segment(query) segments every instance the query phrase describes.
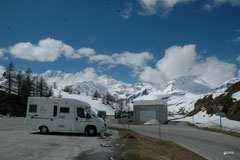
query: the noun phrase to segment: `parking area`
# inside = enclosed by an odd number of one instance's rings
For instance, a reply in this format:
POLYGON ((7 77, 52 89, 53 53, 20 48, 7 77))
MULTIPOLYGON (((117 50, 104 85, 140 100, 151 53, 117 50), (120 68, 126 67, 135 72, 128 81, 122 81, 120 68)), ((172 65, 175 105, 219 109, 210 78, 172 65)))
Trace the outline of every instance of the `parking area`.
POLYGON ((84 134, 64 133, 53 133, 46 135, 41 135, 39 132, 28 129, 27 130, 24 124, 24 118, 14 118, 0 117, 0 160, 13 160, 11 159, 25 160, 31 159, 38 160, 60 160, 73 159, 77 160, 79 159, 83 160, 96 158, 97 159, 109 159, 117 154, 118 147, 121 146, 118 144, 119 138, 117 131, 109 130, 106 132, 104 137, 98 136, 90 137, 84 134))

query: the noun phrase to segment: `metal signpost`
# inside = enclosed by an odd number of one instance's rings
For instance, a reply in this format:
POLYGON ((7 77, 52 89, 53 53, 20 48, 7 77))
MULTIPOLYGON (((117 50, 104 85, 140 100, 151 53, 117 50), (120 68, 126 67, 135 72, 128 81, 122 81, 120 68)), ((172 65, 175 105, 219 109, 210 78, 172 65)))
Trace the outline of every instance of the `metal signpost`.
POLYGON ((222 119, 221 118, 225 116, 225 113, 222 113, 223 106, 217 106, 217 110, 216 115, 218 115, 220 118, 220 129, 222 129, 222 119))
POLYGON ((159 121, 159 139, 161 139, 161 123, 159 121))

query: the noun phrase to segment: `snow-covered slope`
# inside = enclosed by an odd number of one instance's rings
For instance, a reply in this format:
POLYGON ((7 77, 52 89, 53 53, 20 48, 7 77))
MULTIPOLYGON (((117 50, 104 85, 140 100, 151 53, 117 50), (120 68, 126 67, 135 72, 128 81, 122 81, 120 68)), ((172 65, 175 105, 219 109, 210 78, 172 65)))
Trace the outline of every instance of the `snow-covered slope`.
MULTIPOLYGON (((93 100, 92 97, 86 95, 70 94, 66 92, 61 91, 61 94, 63 98, 70 98, 84 101, 90 104, 94 112, 96 113, 100 110, 102 110, 106 111, 107 115, 114 115, 114 113, 115 109, 111 106, 110 105, 106 105, 102 104, 102 103, 101 99, 93 100)), ((54 90, 54 95, 59 95, 59 90, 54 90)))
MULTIPOLYGON (((55 81, 57 85, 59 91, 66 86, 72 86, 73 90, 78 93, 80 92, 82 96, 89 97, 91 100, 91 97, 96 90, 101 94, 105 94, 108 92, 117 97, 125 99, 132 101, 137 100, 146 100, 163 99, 167 101, 169 107, 168 108, 169 112, 176 113, 184 113, 192 111, 194 109, 194 105, 197 100, 207 95, 213 94, 213 98, 221 94, 232 84, 240 80, 239 78, 234 78, 227 81, 222 85, 218 87, 214 88, 198 77, 196 76, 187 76, 178 78, 173 80, 166 83, 156 84, 144 83, 130 84, 119 81, 108 75, 103 75, 90 78, 84 75, 84 72, 72 73, 65 73, 61 71, 53 71, 49 70, 44 73, 40 75, 47 81, 48 85, 52 86, 55 81)), ((4 68, 0 66, 0 73, 4 71, 4 68)), ((68 96, 73 97, 76 95, 72 94, 68 96)))
POLYGON ((48 71, 42 74, 50 86, 55 82, 57 83, 59 89, 67 85, 72 86, 74 91, 80 91, 80 93, 91 96, 97 90, 100 94, 105 94, 108 92, 120 98, 127 99, 131 101, 140 100, 165 99, 168 103, 170 112, 177 113, 181 112, 184 113, 192 111, 194 107, 194 103, 200 98, 203 98, 204 95, 211 94, 215 94, 222 93, 228 86, 237 80, 230 80, 221 86, 214 88, 198 77, 196 76, 187 76, 178 78, 173 80, 166 83, 158 84, 143 83, 133 84, 129 84, 116 80, 108 75, 103 75, 91 80, 82 78, 81 72, 73 74, 71 73, 65 73, 61 71, 48 71))
MULTIPOLYGON (((189 122, 194 123, 198 126, 201 127, 215 128, 220 129, 220 117, 215 115, 209 115, 205 112, 207 111, 201 111, 195 115, 193 116, 195 117, 187 117, 180 119, 181 121, 185 121, 189 122)), ((238 121, 230 120, 225 117, 223 117, 221 118, 222 124, 222 129, 226 130, 235 131, 239 132, 240 130, 240 122, 238 121)), ((175 115, 172 118, 170 115, 169 119, 178 118, 182 117, 183 116, 175 115)), ((178 120, 175 121, 179 121, 179 119, 178 120)))

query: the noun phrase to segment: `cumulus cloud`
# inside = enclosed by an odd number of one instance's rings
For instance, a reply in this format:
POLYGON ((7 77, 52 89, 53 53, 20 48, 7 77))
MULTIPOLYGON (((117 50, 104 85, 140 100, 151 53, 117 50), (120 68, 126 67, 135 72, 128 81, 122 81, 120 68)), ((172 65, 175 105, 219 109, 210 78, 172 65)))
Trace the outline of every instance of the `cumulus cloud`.
POLYGON ((126 4, 126 8, 120 13, 121 17, 125 18, 123 19, 127 19, 131 16, 132 8, 132 4, 130 4, 126 3, 125 6, 126 4))
POLYGON ((144 10, 143 12, 139 12, 140 15, 151 15, 156 14, 158 9, 161 8, 165 11, 163 12, 166 13, 170 11, 174 6, 181 3, 185 3, 193 1, 194 0, 139 0, 139 2, 141 6, 144 10))
POLYGON ((164 73, 165 71, 166 76, 171 79, 174 78, 189 74, 189 71, 191 71, 193 65, 194 66, 195 65, 197 57, 197 54, 195 50, 195 45, 187 45, 183 47, 178 46, 174 46, 169 48, 165 50, 165 55, 162 59, 157 62, 156 67, 161 71, 164 73))
POLYGON ((198 55, 195 49, 196 45, 186 45, 182 47, 180 46, 173 46, 165 50, 165 56, 157 62, 155 68, 146 67, 143 72, 139 74, 139 79, 143 81, 156 83, 157 82, 162 82, 174 79, 183 76, 193 75, 198 76, 205 81, 211 85, 215 86, 219 85, 225 81, 235 76, 237 70, 236 65, 228 63, 221 61, 215 57, 210 57, 205 59, 201 61, 198 60, 198 55))
POLYGON ((209 58, 193 67, 193 74, 199 75, 200 77, 201 78, 211 85, 213 86, 217 86, 221 84, 227 80, 234 77, 236 73, 237 70, 236 65, 228 63, 221 61, 215 57, 209 57, 209 58))
POLYGON ((89 57, 97 53, 96 52, 94 49, 90 48, 82 47, 84 48, 80 48, 75 52, 69 52, 64 54, 65 56, 66 57, 72 59, 76 59, 80 58, 89 57))
POLYGON ((209 0, 204 6, 205 9, 209 9, 208 10, 218 6, 220 6, 224 4, 229 4, 234 7, 240 6, 240 1, 238 0, 209 0))
POLYGON ((8 50, 0 49, 0 58, 7 52, 14 56, 14 57, 31 61, 52 62, 56 61, 59 57, 64 56, 69 59, 79 59, 84 57, 88 58, 89 62, 96 62, 100 65, 107 65, 111 66, 111 68, 117 65, 124 65, 133 68, 135 71, 143 68, 146 64, 148 60, 152 60, 153 56, 149 52, 131 53, 127 51, 121 53, 117 53, 110 55, 100 54, 96 54, 95 50, 91 48, 83 47, 76 50, 71 47, 71 46, 64 43, 62 41, 49 38, 40 40, 38 44, 34 44, 27 42, 18 43, 8 48, 8 50))
POLYGON ((111 55, 104 55, 100 54, 98 55, 94 55, 90 57, 89 56, 89 61, 92 62, 99 62, 99 64, 104 65, 104 64, 119 65, 119 64, 127 66, 135 69, 138 68, 143 68, 146 64, 148 60, 152 60, 153 58, 152 54, 148 53, 150 52, 131 53, 127 51, 124 52, 119 54, 120 53, 116 53, 111 55))
POLYGON ((9 46, 8 52, 15 57, 31 61, 50 62, 56 61, 57 59, 63 55, 67 58, 71 59, 75 59, 79 58, 88 57, 95 54, 97 52, 93 49, 84 47, 79 49, 75 51, 71 46, 64 43, 62 41, 49 38, 41 40, 37 43, 39 44, 35 45, 29 42, 26 42, 18 43, 10 47, 9 46))
POLYGON ((236 59, 240 64, 240 57, 239 55, 236 59))
POLYGON ((0 48, 0 58, 3 58, 4 54, 8 51, 6 49, 2 48, 0 48))
POLYGON ((88 81, 96 79, 98 76, 96 73, 96 70, 94 68, 90 67, 91 68, 87 68, 82 71, 78 73, 77 79, 81 79, 81 81, 88 81))
POLYGON ((167 80, 167 76, 162 72, 156 68, 157 69, 150 68, 152 67, 147 66, 139 76, 139 79, 142 81, 156 83, 166 82, 167 80))
POLYGON ((9 48, 9 53, 18 58, 24 59, 32 61, 48 62, 52 62, 56 60, 60 57, 62 53, 66 55, 70 55, 70 54, 74 53, 74 49, 70 46, 66 44, 61 41, 49 38, 41 40, 40 40, 38 44, 36 45, 34 45, 29 42, 25 42, 16 44, 13 46, 9 48))

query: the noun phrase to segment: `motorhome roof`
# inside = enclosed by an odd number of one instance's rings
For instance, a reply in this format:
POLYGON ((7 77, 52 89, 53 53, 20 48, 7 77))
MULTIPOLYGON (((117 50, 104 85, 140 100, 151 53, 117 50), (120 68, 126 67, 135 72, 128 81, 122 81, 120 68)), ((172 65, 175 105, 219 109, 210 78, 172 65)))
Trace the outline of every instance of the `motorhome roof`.
POLYGON ((64 101, 64 100, 67 101, 76 101, 82 105, 84 105, 86 107, 91 107, 88 103, 80 100, 68 98, 58 98, 48 97, 50 98, 46 97, 28 97, 28 100, 37 100, 35 99, 42 100, 50 100, 55 101, 53 100, 59 101, 57 100, 64 101))

